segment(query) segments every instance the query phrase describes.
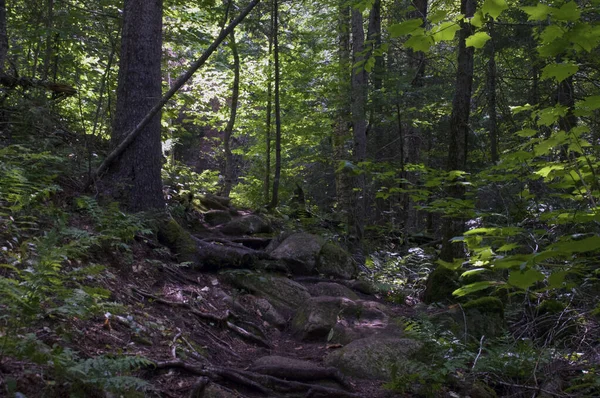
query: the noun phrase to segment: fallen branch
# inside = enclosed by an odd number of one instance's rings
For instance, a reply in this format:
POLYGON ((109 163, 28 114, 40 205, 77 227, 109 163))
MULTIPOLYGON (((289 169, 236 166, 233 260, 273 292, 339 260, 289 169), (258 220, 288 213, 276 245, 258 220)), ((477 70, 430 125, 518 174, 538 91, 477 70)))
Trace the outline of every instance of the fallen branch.
POLYGON ((161 99, 123 140, 106 158, 100 166, 96 170, 92 172, 88 180, 84 186, 84 191, 97 179, 100 174, 107 170, 110 165, 130 146, 141 132, 163 107, 208 59, 221 43, 250 12, 258 4, 260 0, 254 0, 223 30, 214 41, 205 51, 200 58, 191 65, 190 69, 178 78, 173 85, 161 99))

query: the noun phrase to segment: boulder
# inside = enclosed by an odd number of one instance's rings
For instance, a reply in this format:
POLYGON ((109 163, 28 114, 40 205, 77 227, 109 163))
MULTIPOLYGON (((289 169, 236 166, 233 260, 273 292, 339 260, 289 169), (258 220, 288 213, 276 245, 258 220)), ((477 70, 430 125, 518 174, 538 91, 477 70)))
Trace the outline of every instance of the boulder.
POLYGON ((343 285, 336 283, 324 282, 320 282, 309 286, 308 289, 312 296, 316 297, 321 296, 340 297, 344 297, 348 298, 352 300, 358 300, 359 296, 353 291, 347 287, 343 285))
POLYGON ((238 288, 265 299, 284 316, 288 316, 295 312, 297 308, 307 301, 310 297, 310 294, 304 286, 287 278, 265 273, 261 273, 247 270, 237 270, 222 272, 223 280, 238 288))
POLYGON ((222 234, 234 236, 250 235, 262 233, 267 233, 271 232, 271 226, 269 220, 262 216, 251 214, 234 219, 218 228, 222 234))
POLYGON ((453 297, 452 293, 460 287, 459 280, 459 274, 455 271, 440 265, 429 274, 426 283, 426 288, 423 297, 423 301, 427 304, 442 302, 453 302, 457 301, 453 297))
POLYGON ((342 348, 329 354, 325 359, 325 365, 336 367, 345 375, 366 379, 392 381, 392 371, 396 372, 395 377, 402 377, 401 371, 411 368, 407 365, 412 355, 421 348, 421 343, 413 339, 393 337, 381 335, 376 335, 354 341, 342 348))
POLYGON ((229 222, 233 219, 229 211, 219 210, 210 210, 204 214, 204 219, 209 225, 214 226, 224 224, 229 222))
POLYGON ((328 242, 323 245, 319 253, 316 267, 318 272, 327 276, 331 276, 342 279, 350 279, 356 276, 358 272, 358 270, 350 254, 334 243, 328 242))
POLYGON ((199 195, 198 199, 201 205, 210 210, 230 210, 230 198, 209 194, 199 195))
POLYGON ((317 340, 345 344, 357 339, 370 335, 381 333, 401 333, 401 329, 391 322, 385 306, 377 302, 358 300, 354 301, 344 297, 331 297, 324 296, 311 298, 299 308, 291 323, 291 332, 302 340, 313 341, 317 340))
POLYGON ((204 388, 202 396, 204 398, 236 398, 240 395, 229 390, 222 386, 218 385, 214 383, 210 383, 204 388))
POLYGON ((306 233, 297 233, 291 235, 287 238, 275 249, 271 253, 272 257, 285 261, 288 267, 293 274, 308 274, 312 272, 316 265, 319 254, 324 244, 324 240, 318 236, 306 233))
POLYGON ((467 302, 461 306, 455 305, 450 307, 444 312, 436 314, 431 317, 431 321, 450 331, 456 336, 461 339, 466 335, 478 342, 482 335, 488 338, 499 337, 503 335, 506 329, 504 318, 504 311, 502 301, 496 297, 484 297, 467 302))

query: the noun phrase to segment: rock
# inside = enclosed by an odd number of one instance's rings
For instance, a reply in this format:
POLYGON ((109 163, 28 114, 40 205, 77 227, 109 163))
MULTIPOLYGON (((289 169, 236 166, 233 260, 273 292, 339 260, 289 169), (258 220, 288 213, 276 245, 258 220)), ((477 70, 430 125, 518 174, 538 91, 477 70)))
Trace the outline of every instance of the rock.
POLYGON ((358 280, 354 280, 348 281, 348 282, 347 286, 361 293, 371 295, 376 294, 377 290, 373 283, 369 281, 361 279, 356 279, 358 280))
POLYGON ((257 308, 265 321, 275 326, 280 329, 286 326, 287 322, 285 318, 281 315, 269 301, 263 298, 256 298, 256 304, 257 308))
POLYGON ((460 287, 459 281, 459 276, 457 272, 440 265, 429 274, 426 283, 426 288, 423 297, 423 301, 427 304, 442 302, 451 302, 456 301, 451 293, 460 287))
POLYGON ((358 270, 350 254, 337 245, 330 242, 323 245, 319 254, 316 267, 319 273, 329 276, 344 279, 350 279, 356 276, 358 272, 358 270))
POLYGON ((202 206, 210 210, 230 210, 230 198, 209 194, 199 195, 199 200, 202 206))
MULTIPOLYGON (((309 370, 313 369, 319 365, 317 365, 309 361, 301 360, 297 359, 278 356, 266 356, 258 359, 251 365, 251 370, 261 373, 261 369, 281 369, 283 373, 289 373, 285 371, 298 369, 303 370, 309 370)), ((265 374, 272 374, 270 372, 265 374)))
POLYGON ((450 331, 458 337, 462 339, 465 333, 475 341, 479 341, 482 335, 488 338, 501 337, 505 331, 504 311, 502 301, 496 297, 483 297, 468 302, 461 306, 455 306, 449 307, 447 311, 433 315, 430 318, 433 322, 450 331))
POLYGON ((295 312, 297 308, 307 301, 310 297, 308 290, 302 285, 287 278, 265 273, 260 273, 247 270, 238 270, 236 271, 226 271, 222 273, 223 280, 231 284, 236 288, 245 290, 253 294, 266 299, 284 316, 288 316, 295 312))
POLYGON ((390 324, 390 318, 384 305, 376 302, 358 300, 354 301, 344 297, 330 297, 324 296, 311 298, 302 306, 298 310, 291 323, 291 331, 302 340, 318 340, 344 344, 366 336, 384 332, 401 334, 401 329, 390 324))
POLYGON ((316 297, 321 296, 340 297, 344 297, 348 298, 352 300, 358 300, 359 296, 350 289, 343 285, 336 283, 322 282, 316 283, 318 284, 308 286, 308 289, 312 296, 316 297))
POLYGON ((285 261, 288 267, 293 274, 308 274, 312 272, 316 265, 319 254, 324 244, 324 240, 318 236, 306 233, 297 233, 290 236, 281 243, 276 249, 271 252, 272 257, 285 261))
POLYGON ((230 212, 222 210, 210 210, 204 214, 204 219, 209 225, 214 226, 224 224, 230 222, 232 219, 230 212))
POLYGON ((392 369, 397 370, 396 377, 403 377, 400 373, 403 369, 407 369, 406 363, 410 361, 410 357, 418 351, 421 347, 421 343, 412 339, 376 335, 354 341, 342 348, 329 354, 325 359, 325 364, 331 366, 338 368, 343 374, 360 378, 390 381, 392 380, 392 369))
POLYGON ((267 218, 257 215, 252 214, 236 218, 219 228, 219 231, 226 235, 236 236, 247 235, 251 235, 261 233, 267 233, 271 232, 271 226, 269 221, 267 218))

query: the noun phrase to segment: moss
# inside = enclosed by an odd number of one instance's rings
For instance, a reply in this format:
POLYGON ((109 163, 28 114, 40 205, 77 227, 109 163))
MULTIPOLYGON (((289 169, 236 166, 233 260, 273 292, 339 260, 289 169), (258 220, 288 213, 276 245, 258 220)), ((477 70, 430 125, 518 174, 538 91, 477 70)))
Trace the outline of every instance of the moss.
POLYGON ((537 309, 538 311, 538 315, 544 315, 548 314, 555 315, 563 312, 566 308, 565 304, 553 299, 548 299, 550 300, 545 300, 539 305, 537 309))
POLYGON ((328 242, 322 245, 319 255, 318 254, 317 268, 320 273, 327 275, 331 275, 345 279, 353 278, 357 274, 357 270, 351 259, 350 254, 334 243, 328 242))
POLYGON ((474 309, 478 310, 484 314, 492 314, 494 313, 500 315, 503 319, 504 315, 504 306, 502 302, 499 298, 495 297, 482 297, 477 299, 469 301, 463 305, 464 310, 474 309))
POLYGON ((422 300, 427 304, 430 304, 436 302, 447 302, 454 301, 451 293, 459 287, 458 278, 458 273, 443 266, 438 266, 435 270, 430 273, 426 283, 426 289, 422 300))
POLYGON ((171 249, 176 255, 179 262, 195 262, 197 255, 197 246, 189 232, 188 232, 175 220, 171 218, 160 226, 158 234, 159 241, 171 249))

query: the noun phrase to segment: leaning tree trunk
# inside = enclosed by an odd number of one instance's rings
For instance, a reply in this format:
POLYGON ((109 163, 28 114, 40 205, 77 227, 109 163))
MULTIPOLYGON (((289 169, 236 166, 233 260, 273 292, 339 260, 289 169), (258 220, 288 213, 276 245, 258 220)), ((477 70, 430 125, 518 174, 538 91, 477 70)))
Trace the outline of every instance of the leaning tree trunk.
POLYGON ((233 155, 231 149, 231 137, 235 123, 237 111, 239 95, 240 75, 240 60, 234 31, 232 31, 230 35, 230 41, 229 45, 232 51, 234 62, 234 78, 232 90, 232 95, 230 117, 224 132, 223 140, 225 156, 225 171, 224 176, 225 178, 222 195, 229 198, 233 183, 233 155))
MULTIPOLYGON (((457 74, 450 125, 450 131, 447 167, 449 171, 456 170, 465 170, 466 166, 470 110, 473 76, 474 48, 466 46, 466 38, 472 34, 472 26, 467 19, 474 15, 476 4, 476 0, 461 0, 461 11, 465 16, 459 35, 459 40, 457 74)), ((447 217, 444 221, 442 229, 443 240, 440 258, 445 261, 451 261, 455 258, 459 258, 464 256, 462 244, 452 242, 451 239, 456 236, 461 235, 464 229, 464 223, 461 217, 447 217)), ((448 188, 448 194, 451 198, 459 200, 463 198, 465 193, 463 185, 456 179, 448 188)))
MULTIPOLYGON (((112 147, 117 147, 126 136, 146 115, 161 98, 162 7, 162 0, 125 0, 121 52, 118 81, 116 110, 112 138, 112 147)), ((131 145, 126 148, 110 170, 113 185, 112 192, 116 199, 132 211, 155 209, 162 209, 164 205, 161 177, 161 118, 159 112, 150 121, 131 145)))

